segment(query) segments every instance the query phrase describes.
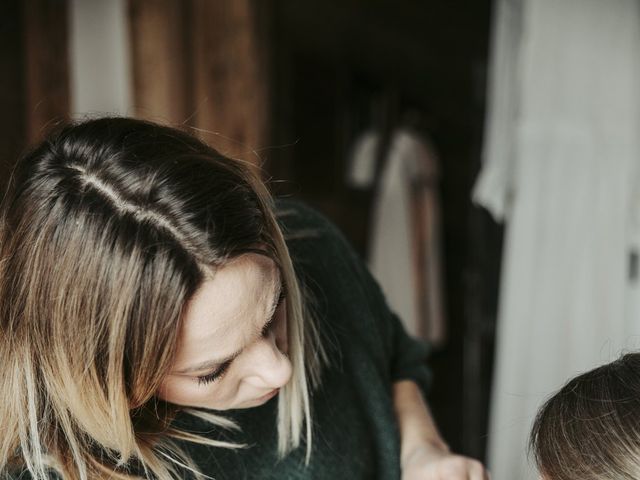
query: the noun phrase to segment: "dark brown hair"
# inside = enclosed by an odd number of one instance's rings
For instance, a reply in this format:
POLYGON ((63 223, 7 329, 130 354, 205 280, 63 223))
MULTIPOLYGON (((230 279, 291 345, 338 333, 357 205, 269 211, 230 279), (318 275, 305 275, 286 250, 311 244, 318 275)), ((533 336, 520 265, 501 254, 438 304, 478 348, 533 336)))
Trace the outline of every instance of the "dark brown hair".
POLYGON ((530 438, 530 450, 542 475, 549 480, 637 480, 640 476, 640 353, 629 353, 613 362, 597 368, 573 378, 541 407, 534 423, 530 438))
POLYGON ((0 477, 13 464, 23 464, 35 479, 46 478, 46 469, 56 469, 65 479, 134 478, 127 465, 139 465, 155 479, 184 478, 183 466, 196 469, 175 441, 183 440, 232 449, 238 445, 212 440, 172 427, 171 421, 182 410, 224 428, 232 426, 230 421, 206 411, 162 405, 154 395, 172 363, 184 309, 205 278, 232 258, 259 246, 280 268, 287 287, 287 314, 289 353, 293 368, 292 380, 283 389, 279 398, 278 449, 281 456, 299 445, 303 435, 310 455, 311 431, 308 377, 318 380, 317 341, 274 210, 274 202, 261 180, 247 163, 225 157, 196 138, 172 128, 129 118, 101 118, 64 125, 18 161, 0 210, 0 477))

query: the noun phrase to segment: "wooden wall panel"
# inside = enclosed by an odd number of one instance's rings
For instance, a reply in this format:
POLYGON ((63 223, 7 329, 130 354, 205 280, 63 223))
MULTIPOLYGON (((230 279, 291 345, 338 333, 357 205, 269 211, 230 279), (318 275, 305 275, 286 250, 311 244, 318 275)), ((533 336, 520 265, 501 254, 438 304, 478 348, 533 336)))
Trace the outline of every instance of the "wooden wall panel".
POLYGON ((0 16, 0 98, 2 109, 0 120, 0 195, 4 189, 10 172, 18 156, 30 145, 41 139, 44 132, 53 122, 67 119, 69 115, 69 71, 67 47, 67 0, 7 0, 2 2, 2 12, 0 16))
POLYGON ((32 143, 41 139, 47 128, 54 122, 68 119, 70 106, 68 38, 68 5, 66 0, 25 0, 23 4, 24 12, 24 40, 26 60, 26 85, 26 110, 27 142, 32 143))
POLYGON ((261 163, 260 154, 253 151, 263 148, 269 141, 270 92, 267 3, 254 0, 186 0, 182 2, 167 0, 130 0, 129 6, 134 80, 134 101, 137 116, 195 130, 201 138, 228 155, 240 157, 256 164, 261 163))
POLYGON ((129 0, 129 24, 134 92, 134 110, 137 117, 177 126, 189 121, 191 110, 192 75, 190 21, 191 1, 159 0, 129 0))
POLYGON ((18 153, 24 146, 26 134, 24 103, 24 52, 21 22, 22 18, 20 0, 6 0, 3 4, 0 19, 0 73, 0 104, 2 108, 0 116, 0 167, 0 194, 8 179, 9 172, 18 153))
POLYGON ((214 143, 227 154, 239 156, 255 162, 260 161, 252 152, 265 146, 268 142, 269 102, 269 77, 267 65, 267 37, 260 23, 265 18, 257 14, 256 2, 249 0, 229 0, 221 1, 195 0, 193 13, 194 43, 194 124, 200 131, 202 137, 214 143))

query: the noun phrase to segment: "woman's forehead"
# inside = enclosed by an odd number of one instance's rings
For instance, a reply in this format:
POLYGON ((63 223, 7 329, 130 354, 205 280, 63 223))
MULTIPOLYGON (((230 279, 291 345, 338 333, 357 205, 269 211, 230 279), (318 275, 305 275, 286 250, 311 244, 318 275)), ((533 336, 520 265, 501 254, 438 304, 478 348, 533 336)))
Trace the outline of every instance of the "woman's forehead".
POLYGON ((183 360, 190 363, 197 362, 199 356, 210 358, 214 353, 216 357, 232 353, 242 346, 246 337, 252 335, 256 327, 264 322, 280 280, 279 271, 274 261, 263 255, 250 253, 241 256, 217 269, 214 277, 205 281, 190 300, 182 323, 176 365, 181 364, 183 360))

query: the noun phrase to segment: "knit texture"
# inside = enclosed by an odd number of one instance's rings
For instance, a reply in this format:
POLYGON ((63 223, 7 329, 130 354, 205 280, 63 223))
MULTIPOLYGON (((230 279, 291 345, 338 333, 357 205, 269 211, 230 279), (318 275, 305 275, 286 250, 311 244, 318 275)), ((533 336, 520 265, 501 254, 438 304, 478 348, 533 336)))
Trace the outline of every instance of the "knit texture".
MULTIPOLYGON (((305 450, 304 444, 279 462, 276 455, 277 438, 276 423, 277 397, 256 408, 224 412, 239 423, 242 429, 240 433, 228 434, 226 438, 249 444, 248 449, 231 451, 187 444, 187 448, 204 473, 218 480, 259 479, 323 479, 340 480, 376 479, 393 480, 400 478, 400 442, 392 404, 392 382, 402 379, 411 379, 417 382, 426 395, 430 382, 430 373, 426 365, 427 347, 407 335, 396 315, 390 310, 378 285, 363 262, 336 227, 320 213, 298 201, 278 199, 276 213, 291 255, 296 273, 304 288, 309 289, 315 299, 315 310, 325 347, 329 354, 331 365, 323 370, 322 385, 312 394, 313 448, 310 465, 304 466, 305 450)), ((190 423, 190 429, 199 429, 195 423, 190 423)), ((201 425, 199 431, 204 431, 208 428, 201 425)))
MULTIPOLYGON (((298 201, 278 199, 276 212, 300 281, 315 299, 315 310, 325 347, 330 357, 330 364, 323 372, 321 386, 312 394, 313 448, 310 464, 305 466, 305 444, 280 461, 277 457, 277 397, 256 408, 222 412, 241 426, 241 432, 222 432, 195 418, 181 413, 174 424, 191 431, 250 445, 244 450, 229 450, 182 442, 178 442, 192 457, 203 473, 218 480, 299 480, 306 479, 351 480, 370 479, 395 480, 400 478, 400 444, 392 403, 392 382, 402 379, 411 379, 417 382, 426 395, 430 382, 430 372, 426 366, 427 346, 407 336, 396 315, 389 310, 381 290, 362 261, 335 226, 315 210, 298 201)), ((21 475, 7 478, 32 478, 25 470, 21 475)), ((49 478, 60 478, 53 473, 49 478)))

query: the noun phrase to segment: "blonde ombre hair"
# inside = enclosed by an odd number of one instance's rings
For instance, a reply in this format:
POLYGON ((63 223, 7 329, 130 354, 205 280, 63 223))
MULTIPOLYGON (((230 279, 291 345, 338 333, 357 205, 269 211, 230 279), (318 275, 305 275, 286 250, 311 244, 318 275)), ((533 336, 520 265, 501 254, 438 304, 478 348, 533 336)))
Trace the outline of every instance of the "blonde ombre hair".
POLYGON ((229 420, 206 409, 180 407, 160 400, 154 394, 171 367, 185 306, 206 276, 231 259, 260 245, 279 266, 287 286, 287 322, 293 377, 280 393, 278 412, 278 452, 282 457, 305 441, 308 462, 311 449, 310 389, 319 382, 323 352, 274 211, 274 202, 263 183, 246 163, 228 158, 186 133, 149 122, 125 118, 102 118, 65 125, 18 161, 0 210, 0 477, 15 469, 27 469, 34 479, 44 479, 52 469, 68 480, 102 478, 182 478, 187 470, 197 478, 204 478, 178 441, 194 442, 222 448, 242 447, 181 430, 171 423, 181 411, 223 428, 238 428, 229 420))

